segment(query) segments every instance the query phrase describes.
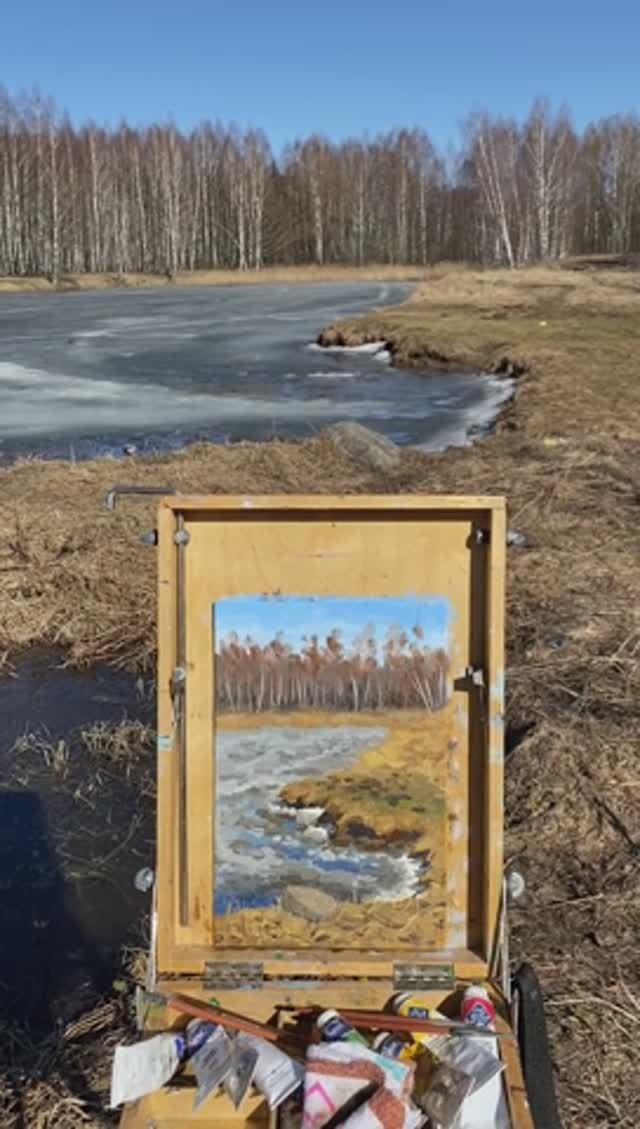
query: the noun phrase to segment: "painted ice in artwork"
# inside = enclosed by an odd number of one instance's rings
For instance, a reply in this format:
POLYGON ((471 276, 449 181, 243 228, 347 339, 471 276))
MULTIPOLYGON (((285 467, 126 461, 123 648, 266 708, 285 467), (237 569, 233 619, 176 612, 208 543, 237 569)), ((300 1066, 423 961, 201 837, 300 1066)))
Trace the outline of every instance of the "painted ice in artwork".
POLYGON ((445 776, 447 741, 450 733, 449 688, 450 605, 438 596, 391 598, 244 596, 218 601, 214 607, 216 807, 215 878, 216 938, 222 943, 342 944, 381 944, 399 908, 409 906, 416 931, 425 927, 418 919, 428 911, 434 940, 440 924, 446 827, 445 776))

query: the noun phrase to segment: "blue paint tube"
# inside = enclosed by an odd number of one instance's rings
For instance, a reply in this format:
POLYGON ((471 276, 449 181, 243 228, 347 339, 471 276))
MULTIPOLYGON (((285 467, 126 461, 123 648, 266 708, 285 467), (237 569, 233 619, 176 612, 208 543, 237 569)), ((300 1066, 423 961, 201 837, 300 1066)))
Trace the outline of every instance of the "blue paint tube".
POLYGON ((336 1011, 332 1009, 328 1009, 320 1014, 315 1022, 323 1042, 349 1042, 362 1044, 368 1046, 367 1040, 361 1035, 336 1011))

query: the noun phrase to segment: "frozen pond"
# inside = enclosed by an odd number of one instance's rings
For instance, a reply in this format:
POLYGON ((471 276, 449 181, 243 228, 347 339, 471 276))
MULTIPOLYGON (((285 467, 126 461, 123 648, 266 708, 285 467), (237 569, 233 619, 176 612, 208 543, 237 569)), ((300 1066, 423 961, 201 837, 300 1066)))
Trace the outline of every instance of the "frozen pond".
POLYGON ((355 726, 309 728, 269 727, 245 731, 218 732, 216 739, 218 773, 215 883, 217 912, 275 904, 287 885, 298 884, 326 891, 340 900, 400 899, 415 894, 421 871, 420 863, 401 850, 360 850, 356 846, 340 847, 331 844, 331 829, 323 822, 321 809, 304 809, 299 813, 280 804, 279 793, 287 783, 309 776, 319 776, 353 765, 364 751, 382 742, 386 729, 355 726))
POLYGON ((424 375, 394 371, 383 357, 309 348, 321 328, 333 320, 404 300, 410 288, 405 284, 343 283, 44 294, 0 295, 0 458, 31 451, 54 457, 83 457, 120 452, 129 443, 141 451, 174 449, 198 437, 218 442, 279 437, 309 437, 331 422, 348 418, 384 432, 400 443, 414 443, 431 450, 465 442, 470 430, 486 428, 511 390, 508 382, 466 375, 424 375))

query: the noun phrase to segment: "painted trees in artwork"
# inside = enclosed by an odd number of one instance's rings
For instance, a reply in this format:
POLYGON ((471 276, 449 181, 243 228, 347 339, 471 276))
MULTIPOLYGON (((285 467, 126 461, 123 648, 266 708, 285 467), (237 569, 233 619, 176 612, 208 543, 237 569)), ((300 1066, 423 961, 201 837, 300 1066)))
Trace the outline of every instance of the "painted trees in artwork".
POLYGON ((421 627, 416 626, 410 633, 400 628, 390 628, 382 645, 377 642, 374 624, 368 624, 348 642, 337 627, 321 640, 316 634, 303 637, 298 647, 289 643, 284 632, 280 632, 267 644, 261 646, 250 637, 242 638, 230 631, 220 642, 215 663, 217 704, 222 709, 253 712, 272 710, 313 709, 353 712, 387 709, 415 709, 436 710, 446 703, 449 660, 445 650, 427 647, 421 627))

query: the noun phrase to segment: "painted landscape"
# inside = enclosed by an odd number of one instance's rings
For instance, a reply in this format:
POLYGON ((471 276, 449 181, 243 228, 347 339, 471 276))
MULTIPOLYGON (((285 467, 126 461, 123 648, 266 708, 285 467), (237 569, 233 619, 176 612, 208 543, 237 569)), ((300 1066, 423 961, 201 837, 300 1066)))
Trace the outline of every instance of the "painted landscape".
POLYGON ((277 597, 231 597, 214 607, 217 801, 215 876, 216 939, 218 944, 353 947, 437 946, 444 930, 444 852, 447 814, 445 802, 447 744, 452 726, 448 706, 450 608, 442 598, 327 598, 277 597))

